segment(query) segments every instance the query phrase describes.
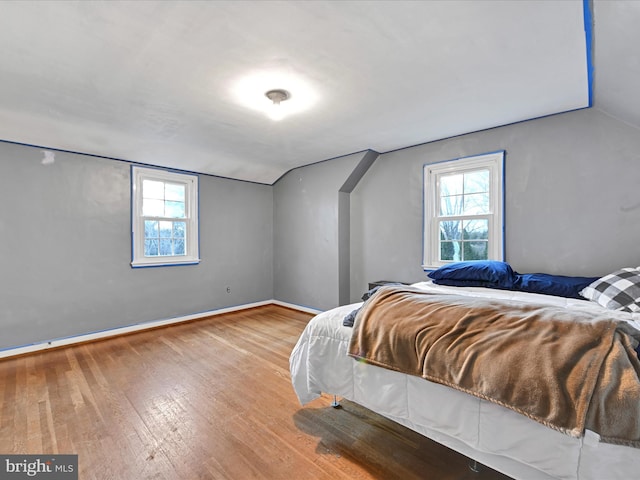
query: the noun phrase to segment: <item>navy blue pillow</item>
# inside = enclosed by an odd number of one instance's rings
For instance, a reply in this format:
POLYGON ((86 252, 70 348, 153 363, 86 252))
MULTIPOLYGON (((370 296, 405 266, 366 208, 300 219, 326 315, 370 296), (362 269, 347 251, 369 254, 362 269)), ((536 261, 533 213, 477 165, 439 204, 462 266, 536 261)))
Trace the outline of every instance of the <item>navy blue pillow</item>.
POLYGON ((574 277, 536 273, 532 274, 516 274, 515 289, 527 292, 544 294, 570 298, 583 299, 578 293, 600 277, 574 277))
POLYGON ((499 261, 488 260, 486 261, 475 261, 457 262, 445 265, 427 274, 436 284, 456 286, 476 286, 505 289, 509 289, 513 288, 517 275, 508 263, 499 261))
POLYGON ((443 279, 433 280, 434 283, 439 285, 461 287, 480 287, 500 289, 512 289, 507 287, 503 287, 492 282, 480 280, 462 280, 450 279, 447 278, 443 279))

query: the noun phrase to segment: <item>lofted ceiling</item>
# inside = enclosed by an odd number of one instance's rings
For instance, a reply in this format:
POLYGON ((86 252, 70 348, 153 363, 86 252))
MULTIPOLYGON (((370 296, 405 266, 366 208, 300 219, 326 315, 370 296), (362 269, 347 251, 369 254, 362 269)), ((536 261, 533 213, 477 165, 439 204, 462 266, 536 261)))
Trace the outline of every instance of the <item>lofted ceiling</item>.
POLYGON ((3 2, 0 23, 0 139, 4 140, 270 184, 292 168, 368 149, 384 152, 452 136, 589 106, 590 95, 583 1, 484 1, 108 1, 3 2), (281 88, 290 92, 291 98, 281 103, 285 118, 274 122, 263 111, 271 105, 264 92, 281 88))

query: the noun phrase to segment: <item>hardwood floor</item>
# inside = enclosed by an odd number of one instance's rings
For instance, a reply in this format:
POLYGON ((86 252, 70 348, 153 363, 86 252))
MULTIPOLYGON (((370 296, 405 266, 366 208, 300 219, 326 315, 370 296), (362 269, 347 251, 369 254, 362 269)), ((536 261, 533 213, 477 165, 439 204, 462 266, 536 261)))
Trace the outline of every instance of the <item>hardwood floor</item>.
POLYGON ((485 467, 478 475, 470 471, 464 457, 355 404, 343 400, 341 409, 331 409, 328 395, 301 408, 292 389, 288 369, 288 356, 310 315, 276 306, 269 306, 212 317, 198 321, 0 361, 0 454, 78 453, 79 479, 118 480, 167 479, 172 480, 209 479, 396 479, 479 480, 509 479, 485 467))

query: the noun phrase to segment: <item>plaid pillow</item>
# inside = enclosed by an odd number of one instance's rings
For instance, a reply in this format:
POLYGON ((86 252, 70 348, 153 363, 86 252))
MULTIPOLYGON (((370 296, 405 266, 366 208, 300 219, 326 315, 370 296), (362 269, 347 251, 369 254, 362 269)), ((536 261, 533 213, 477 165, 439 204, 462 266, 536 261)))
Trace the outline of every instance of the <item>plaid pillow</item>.
POLYGON ((603 277, 595 281, 581 291, 580 295, 587 299, 595 302, 608 309, 632 312, 640 312, 640 267, 636 268, 631 268, 627 267, 617 271, 603 277))

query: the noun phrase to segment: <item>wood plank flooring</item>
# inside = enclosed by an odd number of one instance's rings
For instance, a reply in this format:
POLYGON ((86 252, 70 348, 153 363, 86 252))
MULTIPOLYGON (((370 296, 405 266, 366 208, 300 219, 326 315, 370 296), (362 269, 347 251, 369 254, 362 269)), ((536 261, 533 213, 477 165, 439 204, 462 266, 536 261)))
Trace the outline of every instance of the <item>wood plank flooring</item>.
POLYGON ((484 467, 479 475, 468 470, 468 459, 357 405, 344 400, 342 409, 332 409, 328 395, 301 408, 291 387, 287 358, 311 315, 276 306, 267 306, 168 327, 0 361, 0 454, 78 454, 80 480, 206 479, 381 479, 504 480, 509 478, 484 467))

